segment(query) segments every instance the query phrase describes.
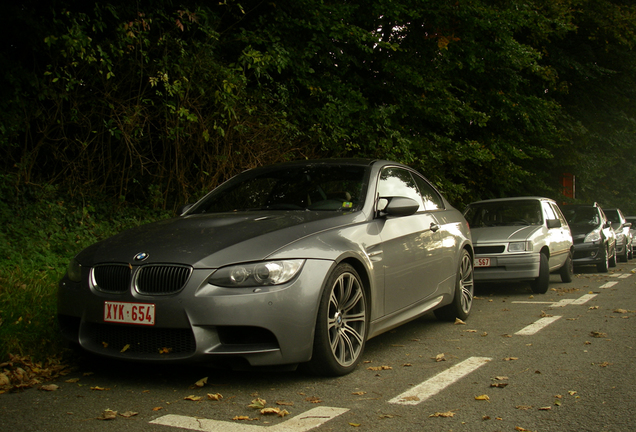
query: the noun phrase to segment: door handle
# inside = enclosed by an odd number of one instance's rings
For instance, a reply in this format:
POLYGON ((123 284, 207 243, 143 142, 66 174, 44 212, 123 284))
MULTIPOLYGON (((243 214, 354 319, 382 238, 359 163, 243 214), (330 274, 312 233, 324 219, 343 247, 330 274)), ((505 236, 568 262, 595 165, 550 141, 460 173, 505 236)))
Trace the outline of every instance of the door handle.
POLYGON ((439 224, 432 222, 430 225, 430 229, 434 232, 438 231, 440 228, 439 224))

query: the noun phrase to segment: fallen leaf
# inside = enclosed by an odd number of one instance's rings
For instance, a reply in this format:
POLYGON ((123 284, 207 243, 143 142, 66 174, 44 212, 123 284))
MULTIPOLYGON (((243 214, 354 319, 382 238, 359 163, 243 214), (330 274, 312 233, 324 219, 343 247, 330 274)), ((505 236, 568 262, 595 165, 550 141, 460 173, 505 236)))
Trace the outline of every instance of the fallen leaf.
POLYGON ((236 416, 231 420, 250 420, 250 417, 248 416, 236 416))
POLYGON ((629 312, 628 311, 624 309, 618 309, 614 310, 614 313, 624 314, 629 312))
POLYGON ((104 391, 108 389, 104 388, 103 388, 99 386, 93 386, 95 387, 90 387, 91 390, 98 391, 104 391))
POLYGON ((257 399, 252 400, 250 405, 248 405, 249 408, 262 409, 264 408, 266 404, 266 400, 265 400, 261 398, 257 398, 257 399))
POLYGON ((64 381, 67 383, 76 383, 80 381, 80 378, 72 378, 64 381))
POLYGON ((154 411, 158 411, 163 409, 163 407, 155 407, 151 409, 154 411))
POLYGON ((490 401, 490 400, 489 396, 488 396, 484 394, 484 395, 475 396, 475 400, 481 400, 490 401))
POLYGON ((596 338, 603 338, 607 337, 607 334, 602 332, 597 331, 593 331, 589 334, 592 336, 596 338))
POLYGON ((553 315, 551 314, 549 314, 543 311, 541 311, 540 317, 553 317, 553 315))
POLYGON ((599 306, 592 306, 587 309, 591 310, 599 309, 599 306))
POLYGON ((475 333, 478 331, 473 329, 467 329, 469 330, 464 330, 464 332, 475 333))
POLYGON ((523 405, 516 406, 516 409, 525 410, 529 410, 533 408, 532 406, 524 405, 523 405))
POLYGON ((279 417, 284 417, 288 415, 290 415, 290 413, 285 409, 281 410, 280 411, 278 414, 279 417))
POLYGON ((352 395, 363 395, 367 393, 363 391, 359 391, 357 392, 353 392, 352 395))
POLYGON ((368 367, 367 370, 375 371, 386 370, 392 370, 392 367, 388 366, 379 366, 375 367, 368 367))
POLYGON ((260 410, 260 413, 264 415, 277 414, 279 414, 281 410, 279 408, 269 407, 268 408, 264 408, 260 410))
POLYGON ((530 432, 530 431, 522 427, 517 426, 516 428, 515 426, 515 430, 517 431, 524 432, 530 432))
POLYGON ((50 384, 48 385, 43 385, 39 387, 40 390, 47 391, 54 391, 58 389, 60 387, 54 384, 50 384))
POLYGON ((493 383, 489 386, 492 387, 503 388, 507 386, 509 384, 507 383, 493 383))
POLYGON ((184 400, 197 401, 203 400, 201 396, 190 395, 186 397, 184 397, 184 400))
POLYGON ((197 381, 194 385, 197 387, 203 387, 206 383, 207 385, 208 377, 205 377, 197 381))
POLYGON ((294 404, 293 402, 279 401, 276 402, 277 405, 288 406, 293 406, 294 404))
POLYGON ((164 347, 159 349, 159 354, 167 354, 173 351, 173 348, 170 348, 164 347))
POLYGON ((129 418, 138 415, 138 412, 136 412, 128 411, 124 413, 120 413, 119 415, 125 418, 129 418))
POLYGON ((496 380, 507 380, 510 379, 506 376, 497 376, 493 379, 496 380))
POLYGON ((305 401, 307 401, 311 403, 320 403, 323 401, 319 398, 314 396, 310 397, 305 398, 305 401))
POLYGON ((220 401, 223 397, 220 393, 212 394, 208 393, 207 396, 209 400, 220 401))
POLYGON ((509 357, 502 359, 505 361, 511 361, 518 360, 518 358, 516 357, 509 357))
POLYGON ((610 365, 612 363, 610 363, 606 361, 598 365, 601 367, 606 367, 610 365))
POLYGON ((573 395, 577 394, 577 391, 568 391, 568 392, 569 395, 573 395))
POLYGON ((120 352, 123 353, 129 349, 130 348, 130 344, 126 344, 121 350, 120 352))
POLYGON ((445 418, 454 416, 454 413, 451 411, 447 411, 449 412, 437 412, 433 414, 429 415, 429 417, 445 417, 445 418))
POLYGON ((548 407, 542 407, 538 408, 538 410, 542 410, 547 411, 552 409, 552 407, 550 406, 546 406, 548 407))
POLYGON ((418 401, 421 399, 417 396, 409 396, 402 398, 401 401, 418 401))
POLYGON ((410 367, 413 365, 410 363, 406 363, 401 366, 405 367, 410 367))
POLYGON ((100 417, 97 417, 97 419, 102 420, 111 420, 115 419, 117 415, 117 411, 114 411, 110 409, 107 409, 103 411, 100 417))
POLYGON ((444 352, 440 354, 436 355, 434 358, 436 362, 446 361, 444 352))
POLYGON ((362 424, 356 423, 351 423, 350 421, 349 425, 353 427, 360 427, 361 425, 362 424))
POLYGON ((465 325, 466 323, 460 319, 458 318, 457 317, 454 324, 457 325, 465 325))

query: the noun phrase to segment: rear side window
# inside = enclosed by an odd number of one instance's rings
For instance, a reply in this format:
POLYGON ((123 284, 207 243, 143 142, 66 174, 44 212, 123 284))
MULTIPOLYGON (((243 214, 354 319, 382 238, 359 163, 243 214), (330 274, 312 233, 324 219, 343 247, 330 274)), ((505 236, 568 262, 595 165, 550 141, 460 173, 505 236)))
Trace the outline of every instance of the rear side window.
POLYGON ((423 200, 426 210, 437 210, 444 209, 443 199, 431 185, 424 179, 418 175, 414 175, 415 180, 418 187, 423 200))

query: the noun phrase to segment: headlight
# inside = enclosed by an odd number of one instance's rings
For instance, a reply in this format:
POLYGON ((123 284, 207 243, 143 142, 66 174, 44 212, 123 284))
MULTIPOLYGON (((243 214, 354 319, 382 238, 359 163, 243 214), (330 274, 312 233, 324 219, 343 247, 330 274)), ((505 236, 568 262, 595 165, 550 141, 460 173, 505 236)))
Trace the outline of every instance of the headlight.
POLYGON ((513 242, 509 243, 508 250, 510 252, 520 252, 529 251, 533 249, 532 242, 528 241, 529 242, 513 242))
POLYGON ((67 269, 67 274, 69 279, 74 282, 80 282, 81 280, 81 266, 78 261, 74 258, 69 262, 67 269))
POLYGON ((595 229, 586 235, 584 242, 596 242, 601 240, 601 238, 600 229, 595 229))
POLYGON ((207 280, 209 284, 226 287, 243 287, 266 286, 283 284, 289 281, 297 275, 305 260, 298 260, 285 260, 243 264, 225 267, 218 270, 207 280))

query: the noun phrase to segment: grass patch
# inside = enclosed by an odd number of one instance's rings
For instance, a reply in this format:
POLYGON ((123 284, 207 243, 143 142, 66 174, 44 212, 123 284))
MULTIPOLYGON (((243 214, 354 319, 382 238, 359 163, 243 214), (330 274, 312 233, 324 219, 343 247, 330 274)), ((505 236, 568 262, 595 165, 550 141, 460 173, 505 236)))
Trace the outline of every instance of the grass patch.
POLYGON ((87 246, 129 228, 171 216, 170 212, 126 205, 97 197, 90 199, 83 197, 73 198, 54 187, 27 187, 17 188, 9 184, 7 176, 0 176, 0 198, 4 204, 0 208, 0 363, 8 361, 10 354, 30 357, 38 361, 61 355, 66 345, 59 333, 56 315, 57 287, 70 259, 87 246))

